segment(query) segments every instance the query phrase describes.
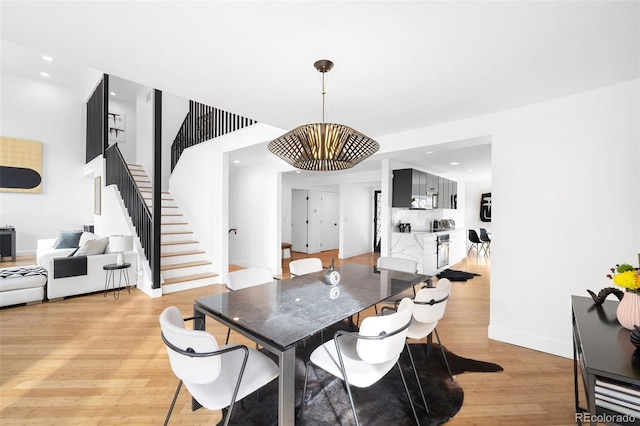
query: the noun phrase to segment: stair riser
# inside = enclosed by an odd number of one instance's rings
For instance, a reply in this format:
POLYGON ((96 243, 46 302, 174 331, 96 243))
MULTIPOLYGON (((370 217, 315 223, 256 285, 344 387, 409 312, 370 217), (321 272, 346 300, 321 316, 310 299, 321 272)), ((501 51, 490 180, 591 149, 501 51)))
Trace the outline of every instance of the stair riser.
POLYGON ((182 291, 205 286, 212 285, 220 283, 219 277, 214 277, 200 280, 194 280, 181 283, 164 285, 162 287, 163 294, 167 294, 175 292, 182 291))
POLYGON ((189 232, 185 233, 174 234, 162 235, 161 238, 161 242, 167 242, 180 241, 189 240, 193 239, 193 233, 189 232))
POLYGON ((161 257, 161 265, 174 265, 178 264, 205 261, 204 254, 189 254, 191 255, 186 255, 166 257, 161 257))
POLYGON ((205 273, 213 272, 211 265, 203 265, 199 266, 195 266, 170 270, 162 271, 161 274, 164 279, 174 278, 205 273))
MULTIPOLYGON (((162 200, 161 206, 161 210, 165 208, 166 207, 177 207, 175 200, 162 200)), ((152 204, 151 200, 147 199, 145 199, 145 204, 151 208, 153 204, 152 204)), ((180 209, 173 208, 173 212, 180 209)), ((168 212, 171 213, 171 212, 172 211, 168 212)))
POLYGON ((161 221, 162 224, 177 224, 184 223, 186 222, 185 218, 181 215, 177 216, 162 216, 161 221))
POLYGON ((185 232, 190 231, 188 225, 180 225, 162 224, 161 227, 161 233, 174 232, 185 232))
POLYGON ((199 243, 189 243, 187 244, 166 245, 161 246, 161 254, 174 253, 186 251, 194 251, 199 249, 199 243))

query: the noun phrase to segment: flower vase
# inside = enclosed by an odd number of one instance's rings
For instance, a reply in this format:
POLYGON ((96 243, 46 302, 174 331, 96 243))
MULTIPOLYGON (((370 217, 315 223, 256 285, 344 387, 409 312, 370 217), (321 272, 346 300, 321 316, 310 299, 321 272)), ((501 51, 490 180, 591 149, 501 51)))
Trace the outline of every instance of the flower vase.
POLYGON ((632 292, 625 292, 623 297, 618 304, 616 316, 618 320, 623 327, 629 330, 634 330, 634 325, 640 326, 640 295, 632 292))

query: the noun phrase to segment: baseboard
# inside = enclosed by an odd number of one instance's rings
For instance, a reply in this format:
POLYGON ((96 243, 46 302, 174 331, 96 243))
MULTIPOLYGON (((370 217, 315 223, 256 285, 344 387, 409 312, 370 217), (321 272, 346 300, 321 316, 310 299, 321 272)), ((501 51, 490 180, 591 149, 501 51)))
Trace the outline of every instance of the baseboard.
POLYGON ((489 325, 488 330, 488 337, 491 339, 542 352, 571 359, 573 358, 573 347, 571 342, 562 342, 549 339, 516 331, 502 327, 498 327, 489 325))

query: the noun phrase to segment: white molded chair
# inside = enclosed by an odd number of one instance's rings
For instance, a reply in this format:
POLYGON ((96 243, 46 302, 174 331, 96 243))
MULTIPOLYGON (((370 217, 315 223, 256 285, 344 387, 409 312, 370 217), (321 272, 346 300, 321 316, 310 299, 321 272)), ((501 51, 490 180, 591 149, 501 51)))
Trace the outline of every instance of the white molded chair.
MULTIPOLYGON (((368 317, 363 320, 359 332, 351 332, 340 330, 334 334, 334 339, 328 341, 314 350, 311 354, 306 368, 303 392, 303 404, 300 411, 302 417, 310 363, 321 368, 336 377, 344 381, 354 416, 355 424, 359 423, 350 388, 351 385, 362 388, 368 387, 376 383, 386 375, 395 365, 399 369, 403 382, 416 422, 420 424, 408 390, 404 375, 398 362, 400 355, 405 347, 407 330, 412 320, 413 306, 411 299, 406 298, 399 303, 397 311, 392 314, 368 317)), ((381 405, 386 402, 380 401, 381 405)))
POLYGON ((227 275, 227 283, 226 285, 227 289, 232 291, 272 282, 274 279, 271 269, 267 267, 252 267, 243 269, 231 272, 227 275))
POLYGON ((289 264, 289 269, 292 276, 298 276, 320 271, 324 268, 320 258, 305 258, 292 261, 289 264))
MULTIPOLYGON (((393 270, 417 274, 417 261, 411 259, 392 257, 383 257, 378 257, 377 264, 377 269, 384 269, 393 270)), ((416 296, 415 286, 406 290, 401 293, 384 300, 380 303, 394 304, 398 300, 400 300, 406 297, 413 298, 416 296)), ((377 314, 377 305, 374 307, 377 314)))
MULTIPOLYGON (((228 290, 233 291, 264 284, 272 282, 274 279, 271 269, 267 267, 257 266, 259 267, 252 267, 231 272, 227 276, 227 282, 226 286, 228 290)), ((228 328, 225 344, 227 344, 229 340, 231 330, 228 328)))
MULTIPOLYGON (((444 361, 448 372, 453 381, 453 377, 447 359, 436 328, 438 321, 444 316, 446 305, 450 295, 451 283, 447 278, 441 278, 435 287, 425 287, 419 291, 413 301, 414 305, 413 318, 407 332, 407 339, 423 339, 433 332, 435 332, 441 352, 444 361)), ((418 384, 420 383, 414 361, 409 348, 407 348, 418 384)), ((426 407, 426 402, 421 385, 420 390, 423 401, 426 407)))
POLYGON ((243 345, 227 345, 219 347, 214 336, 205 331, 185 329, 181 313, 177 307, 172 306, 165 309, 160 316, 161 336, 166 346, 172 370, 180 380, 164 424, 167 425, 183 382, 193 398, 202 406, 211 410, 221 410, 228 407, 224 422, 224 426, 228 424, 235 402, 242 399, 278 377, 278 366, 264 354, 243 345))

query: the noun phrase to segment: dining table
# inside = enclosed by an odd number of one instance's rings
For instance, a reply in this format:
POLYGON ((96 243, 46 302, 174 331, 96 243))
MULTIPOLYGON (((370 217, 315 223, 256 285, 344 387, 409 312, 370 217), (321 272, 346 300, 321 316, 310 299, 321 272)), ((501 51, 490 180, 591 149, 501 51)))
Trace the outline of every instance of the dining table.
POLYGON ((277 356, 279 368, 278 399, 278 425, 295 425, 295 364, 297 344, 329 327, 428 279, 427 275, 380 269, 375 266, 348 264, 334 267, 340 277, 338 284, 332 285, 325 283, 325 270, 288 279, 275 279, 271 282, 239 290, 202 297, 194 301, 194 325, 196 329, 204 330, 206 317, 212 318, 260 345, 277 356))

